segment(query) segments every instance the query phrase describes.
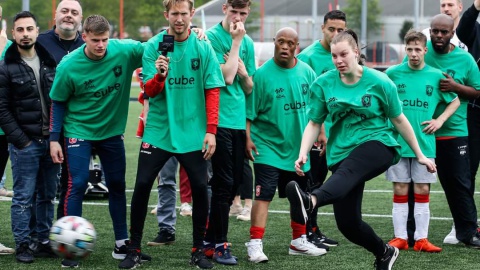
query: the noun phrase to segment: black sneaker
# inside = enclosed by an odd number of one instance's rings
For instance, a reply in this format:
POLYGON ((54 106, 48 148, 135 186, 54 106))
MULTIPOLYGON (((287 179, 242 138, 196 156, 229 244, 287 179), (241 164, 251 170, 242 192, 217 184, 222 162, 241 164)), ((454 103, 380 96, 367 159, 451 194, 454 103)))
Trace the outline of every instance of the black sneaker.
POLYGON ((328 246, 333 247, 338 246, 338 242, 332 239, 328 238, 318 229, 315 232, 315 233, 318 237, 322 243, 328 246))
POLYGON ((469 248, 476 249, 480 249, 480 231, 477 229, 476 233, 467 241, 469 242, 465 242, 465 246, 469 248))
MULTIPOLYGON (((119 247, 115 246, 114 250, 112 252, 112 257, 115 259, 119 260, 123 260, 126 258, 128 251, 127 245, 128 246, 130 242, 131 241, 127 240, 125 242, 126 244, 119 247)), ((140 253, 140 256, 141 262, 151 261, 151 257, 150 256, 146 254, 140 253)))
POLYGON ((38 244, 33 254, 35 258, 58 258, 58 257, 53 251, 50 245, 50 242, 45 243, 47 244, 39 243, 38 244))
POLYGON ((307 241, 313 244, 318 248, 325 249, 327 251, 329 251, 329 246, 323 243, 317 235, 317 234, 309 232, 307 235, 307 241))
POLYGON ((123 260, 119 265, 118 267, 121 269, 133 269, 140 265, 141 263, 141 254, 139 250, 135 249, 129 249, 126 256, 123 260))
POLYGON ((175 241, 175 233, 172 233, 167 230, 160 230, 157 235, 155 239, 147 243, 148 246, 152 246, 169 245, 174 243, 175 241))
POLYGON ((399 254, 399 252, 398 248, 391 246, 387 244, 386 246, 386 250, 383 256, 377 258, 374 264, 374 267, 376 267, 376 270, 391 270, 399 254))
POLYGON ((71 260, 67 259, 63 259, 61 263, 61 267, 64 268, 78 268, 79 264, 78 261, 71 260))
POLYGON ((16 259, 18 262, 25 263, 33 263, 34 261, 33 251, 29 248, 29 244, 27 243, 22 243, 16 250, 16 259))
POLYGON ((312 203, 310 195, 301 190, 297 183, 294 181, 290 181, 286 186, 286 195, 290 203, 290 215, 292 220, 297 223, 302 224, 306 224, 309 215, 312 211, 314 207, 312 203))
POLYGON ((191 253, 191 257, 190 264, 191 266, 195 266, 202 269, 210 269, 214 267, 214 265, 208 260, 204 254, 203 250, 200 248, 196 248, 196 250, 191 253))

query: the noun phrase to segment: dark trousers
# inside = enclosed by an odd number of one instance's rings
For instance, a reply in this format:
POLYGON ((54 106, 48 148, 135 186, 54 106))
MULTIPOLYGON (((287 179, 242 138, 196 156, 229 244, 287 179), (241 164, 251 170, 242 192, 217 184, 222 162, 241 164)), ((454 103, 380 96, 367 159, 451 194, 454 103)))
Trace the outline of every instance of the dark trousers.
POLYGON ((468 134, 469 132, 468 141, 469 146, 470 168, 470 172, 471 186, 470 191, 473 197, 475 189, 475 180, 478 168, 479 168, 480 156, 480 108, 475 106, 471 107, 469 103, 467 112, 467 116, 468 134))
POLYGON ((239 130, 223 128, 218 128, 216 136, 216 149, 215 153, 212 157, 212 163, 213 175, 210 181, 212 193, 209 218, 209 224, 205 240, 209 242, 222 243, 227 241, 227 237, 229 221, 229 209, 236 194, 239 186, 243 179, 244 170, 245 150, 246 139, 245 134, 245 130, 239 130))
MULTIPOLYGON (((310 150, 310 167, 311 165, 310 174, 311 177, 308 189, 312 190, 321 186, 324 182, 326 178, 328 171, 327 163, 326 159, 326 155, 319 156, 320 151, 310 150)), ((318 207, 315 207, 312 212, 307 222, 307 232, 311 232, 313 227, 319 227, 317 220, 318 211, 318 207)))
MULTIPOLYGON (((57 187, 58 193, 58 197, 57 216, 57 220, 63 217, 64 215, 65 199, 68 189, 68 171, 67 169, 68 167, 66 162, 62 162, 64 163, 61 163, 61 172, 59 184, 58 189, 57 187)), ((64 148, 64 137, 63 128, 60 134, 59 143, 63 150, 64 148)))
POLYGON ((2 177, 5 170, 9 155, 8 147, 8 143, 6 137, 6 135, 0 135, 0 178, 2 177))
POLYGON ((468 137, 458 137, 453 139, 436 141, 436 161, 439 180, 444 190, 454 222, 456 229, 457 239, 464 242, 469 240, 476 231, 477 227, 477 212, 473 196, 471 192, 471 186, 468 137))
POLYGON ((333 175, 319 188, 316 189, 311 193, 317 197, 317 207, 333 204, 334 213, 338 228, 347 239, 353 243, 363 247, 372 253, 376 256, 381 256, 384 252, 385 246, 383 241, 368 224, 363 221, 361 212, 364 186, 365 182, 385 172, 392 164, 394 153, 393 149, 377 141, 369 141, 360 145, 353 150, 348 157, 332 168, 333 175))
POLYGON ((253 176, 252 167, 251 169, 250 163, 248 159, 244 159, 244 162, 243 177, 238 189, 236 195, 240 195, 241 200, 249 199, 253 199, 253 176))
POLYGON ((203 242, 206 226, 208 214, 207 168, 207 163, 203 156, 204 155, 200 150, 181 154, 171 153, 143 142, 140 149, 136 181, 131 204, 131 225, 130 229, 131 237, 131 248, 140 249, 147 209, 150 192, 159 172, 170 158, 174 156, 185 169, 189 179, 192 191, 193 207, 192 215, 193 239, 193 246, 197 248, 203 248, 203 242))

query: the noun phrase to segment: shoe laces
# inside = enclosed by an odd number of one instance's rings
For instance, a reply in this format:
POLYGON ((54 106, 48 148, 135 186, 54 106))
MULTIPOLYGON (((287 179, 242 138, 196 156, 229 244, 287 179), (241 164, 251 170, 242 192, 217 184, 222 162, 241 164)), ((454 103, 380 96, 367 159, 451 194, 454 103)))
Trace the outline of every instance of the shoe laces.
POLYGON ((263 252, 263 246, 262 242, 257 243, 251 242, 249 242, 248 245, 248 251, 253 251, 251 252, 256 253, 263 252))

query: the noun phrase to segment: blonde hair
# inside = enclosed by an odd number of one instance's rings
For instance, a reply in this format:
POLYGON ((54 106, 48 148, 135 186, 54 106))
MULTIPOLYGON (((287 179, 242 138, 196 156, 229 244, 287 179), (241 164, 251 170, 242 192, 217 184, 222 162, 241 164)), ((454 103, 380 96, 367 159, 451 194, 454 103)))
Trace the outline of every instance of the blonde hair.
POLYGON ((193 0, 164 0, 163 3, 166 12, 167 12, 175 5, 181 2, 188 2, 190 11, 193 9, 194 4, 193 0))

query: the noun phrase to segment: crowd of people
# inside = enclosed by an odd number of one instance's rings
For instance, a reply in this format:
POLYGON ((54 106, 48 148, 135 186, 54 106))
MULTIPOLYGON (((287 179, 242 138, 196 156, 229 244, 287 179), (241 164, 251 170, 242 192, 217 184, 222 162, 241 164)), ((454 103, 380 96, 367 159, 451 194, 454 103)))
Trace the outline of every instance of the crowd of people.
MULTIPOLYGON (((274 37, 274 56, 260 67, 256 68, 253 42, 244 26, 251 10, 251 0, 224 0, 222 21, 208 29, 190 28, 195 11, 192 0, 163 0, 164 15, 169 27, 143 43, 127 39, 110 39, 110 23, 102 15, 91 15, 83 20, 82 7, 77 0, 63 0, 57 5, 54 28, 40 34, 35 15, 27 10, 19 12, 13 17, 12 42, 8 39, 4 28, 0 34, 0 133, 0 169, 3 174, 9 155, 12 167, 13 192, 8 192, 0 181, 0 196, 12 196, 11 217, 14 249, 0 244, 0 254, 14 254, 18 263, 33 263, 36 257, 56 257, 51 249, 48 234, 54 220, 54 201, 59 189, 57 216, 82 216, 82 205, 89 178, 89 166, 93 150, 100 159, 106 184, 114 239, 112 257, 120 261, 119 269, 132 269, 153 259, 141 249, 150 191, 157 179, 158 204, 152 212, 157 215, 159 233, 148 246, 167 245, 175 242, 176 210, 176 173, 180 164, 181 215, 192 217, 192 243, 190 265, 203 269, 213 268, 214 264, 237 265, 238 257, 233 255, 228 236, 230 215, 250 222, 250 240, 245 244, 249 262, 263 263, 269 260, 263 249, 269 206, 276 193, 289 201, 292 236, 288 251, 289 255, 322 256, 339 243, 325 235, 317 220, 318 208, 332 203, 337 227, 348 240, 374 254, 376 270, 391 270, 401 251, 411 248, 419 252, 441 252, 442 248, 428 241, 430 214, 430 187, 438 178, 444 190, 453 220, 452 232, 445 237, 444 244, 464 243, 466 247, 480 249, 480 234, 474 197, 475 178, 480 158, 480 128, 477 102, 480 97, 480 64, 475 59, 479 57, 480 25, 476 20, 480 11, 480 0, 475 0, 461 18, 462 0, 440 0, 440 14, 433 17, 429 29, 422 31, 412 29, 404 36, 406 60, 381 72, 364 65, 357 34, 347 27, 347 14, 337 9, 325 14, 322 26, 323 37, 296 55, 299 48, 298 33, 291 27, 279 28, 274 37), (393 238, 386 243, 362 218, 362 202, 365 183, 383 173, 393 185, 393 238), (124 140, 129 104, 132 73, 142 67, 142 92, 139 99, 144 106, 137 134, 141 141, 128 225, 125 187, 126 158, 124 140)), ((78 260, 62 259, 62 267, 79 267, 78 260)))

